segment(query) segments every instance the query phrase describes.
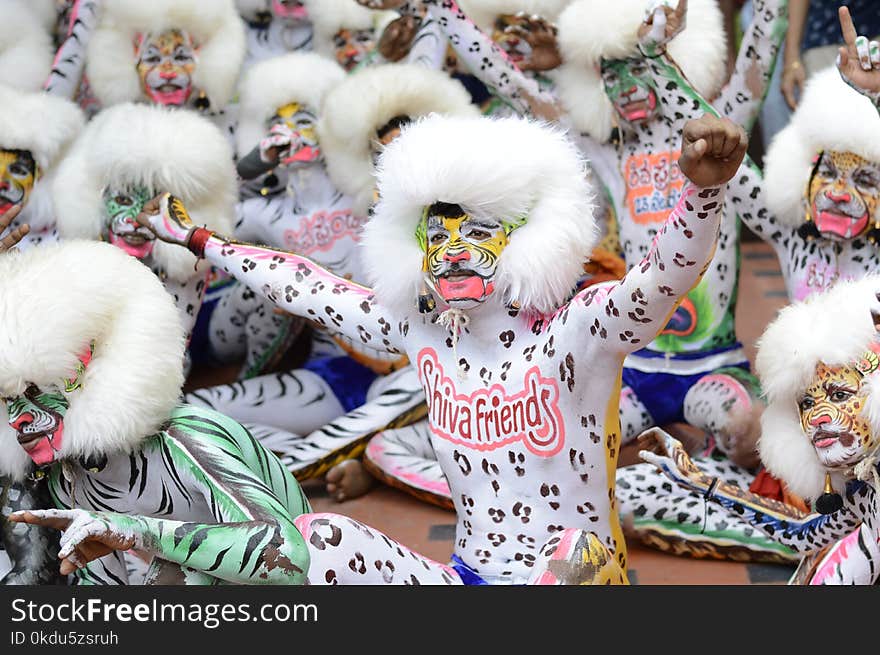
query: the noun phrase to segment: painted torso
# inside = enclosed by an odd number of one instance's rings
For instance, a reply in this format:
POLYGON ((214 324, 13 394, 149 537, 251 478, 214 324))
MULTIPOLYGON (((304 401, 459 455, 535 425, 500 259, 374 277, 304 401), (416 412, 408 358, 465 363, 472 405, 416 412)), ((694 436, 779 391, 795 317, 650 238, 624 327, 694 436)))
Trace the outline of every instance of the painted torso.
POLYGON ((260 61, 283 54, 287 52, 312 50, 312 29, 309 23, 290 24, 284 21, 274 19, 265 27, 248 25, 247 34, 247 53, 243 66, 243 70, 260 61))

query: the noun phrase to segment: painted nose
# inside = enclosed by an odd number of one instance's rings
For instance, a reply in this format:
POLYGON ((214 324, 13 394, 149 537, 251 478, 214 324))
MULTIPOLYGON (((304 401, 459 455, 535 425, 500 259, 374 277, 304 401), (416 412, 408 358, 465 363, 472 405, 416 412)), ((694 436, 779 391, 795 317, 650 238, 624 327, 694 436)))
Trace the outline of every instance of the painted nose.
POLYGON ((824 414, 810 420, 810 425, 813 427, 819 427, 826 424, 831 423, 832 420, 830 416, 826 414, 824 414))
POLYGON ((174 79, 178 76, 174 71, 168 70, 166 71, 164 70, 159 73, 160 78, 164 80, 170 80, 174 79))
POLYGON ((25 412, 18 417, 15 421, 8 423, 15 431, 20 432, 26 427, 34 422, 34 418, 32 414, 25 412))
POLYGON ((840 194, 830 191, 825 195, 833 202, 842 204, 850 202, 852 198, 851 194, 847 192, 841 193, 840 194))
POLYGON ((0 190, 7 190, 11 188, 11 184, 8 180, 2 179, 4 180, 0 180, 0 190))
POLYGON ((444 256, 444 260, 453 263, 457 263, 470 260, 471 256, 469 252, 465 250, 457 254, 452 255, 447 252, 444 256))
POLYGON ((636 93, 638 89, 635 85, 634 85, 624 92, 627 95, 631 95, 636 93))

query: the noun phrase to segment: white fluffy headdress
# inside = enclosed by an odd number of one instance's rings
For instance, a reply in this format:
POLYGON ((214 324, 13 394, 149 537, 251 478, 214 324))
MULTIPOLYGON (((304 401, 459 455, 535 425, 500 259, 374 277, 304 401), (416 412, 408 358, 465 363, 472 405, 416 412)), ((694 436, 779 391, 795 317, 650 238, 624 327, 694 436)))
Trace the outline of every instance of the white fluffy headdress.
MULTIPOLYGON (((230 146, 225 136, 210 120, 195 113, 156 106, 128 103, 102 111, 92 120, 60 165, 52 187, 52 196, 56 207, 58 231, 63 238, 100 238, 104 230, 103 190, 108 187, 144 186, 158 193, 168 191, 180 198, 186 206, 196 225, 203 225, 222 234, 231 234, 237 197, 237 184, 230 146)), ((182 281, 191 278, 197 258, 185 248, 157 241, 153 250, 153 259, 173 279, 182 281)))
POLYGON ((354 30, 375 29, 377 42, 385 26, 400 15, 393 11, 384 11, 367 9, 354 0, 305 0, 304 3, 308 11, 308 15, 313 27, 314 41, 314 48, 319 53, 330 57, 334 57, 334 45, 333 38, 337 32, 343 29, 354 30))
POLYGON ((35 91, 40 89, 51 71, 54 53, 51 31, 53 24, 46 25, 38 5, 32 5, 30 0, 0 0, 0 83, 24 90, 35 91))
MULTIPOLYGON (((768 405, 761 418, 762 435, 758 444, 759 454, 768 470, 786 483, 793 492, 803 497, 815 499, 822 491, 825 472, 801 426, 798 409, 799 396, 814 378, 816 366, 821 362, 829 366, 850 364, 860 357, 878 336, 871 313, 880 313, 880 276, 872 275, 857 281, 839 282, 830 289, 784 308, 759 339, 756 367, 768 405)), ((863 411, 875 432, 880 431, 880 396, 874 389, 880 379, 880 372, 875 372, 866 379, 868 394, 863 411)))
POLYGON ((537 15, 551 22, 555 22, 562 11, 572 0, 459 0, 458 3, 460 7, 475 24, 483 30, 491 30, 498 16, 507 14, 511 15, 524 12, 530 15, 537 15))
POLYGON ((34 231, 44 229, 56 221, 51 199, 51 181, 56 171, 56 165, 85 125, 83 113, 76 104, 65 99, 40 92, 25 92, 0 85, 0 148, 30 151, 44 176, 37 180, 20 220, 29 224, 34 231))
POLYGON ((496 292, 504 303, 517 302, 524 311, 548 312, 558 307, 570 293, 598 237, 592 190, 586 180, 585 164, 575 146, 559 129, 518 118, 471 118, 431 115, 409 126, 382 152, 377 178, 380 199, 363 232, 362 243, 365 266, 379 302, 401 315, 416 312, 416 300, 422 280, 423 252, 414 234, 425 208, 437 202, 460 204, 467 212, 512 221, 526 216, 526 223, 511 233, 509 243, 502 253, 497 266, 496 292))
POLYGON ((235 0, 237 9, 240 15, 247 21, 252 21, 256 19, 257 15, 262 12, 271 12, 271 0, 235 0))
MULTIPOLYGON (((64 419, 63 458, 132 451, 146 437, 157 432, 178 400, 183 380, 184 328, 173 300, 150 270, 110 244, 73 241, 0 256, 0 396, 21 396, 29 382, 41 387, 56 386, 75 372, 78 359, 94 340, 94 353, 84 375, 81 388, 66 395, 70 404, 64 419)), ((32 464, 8 423, 6 404, 0 401, 0 473, 21 479, 32 464)))
POLYGON ((767 152, 765 164, 765 182, 767 205, 781 223, 796 227, 804 222, 804 199, 813 166, 813 159, 822 149, 853 153, 873 162, 880 162, 880 117, 872 103, 845 83, 835 66, 814 74, 808 81, 803 96, 788 125, 775 136, 767 152))
POLYGON ((327 95, 319 126, 320 141, 330 176, 337 188, 355 199, 355 213, 365 216, 373 198, 375 178, 370 142, 376 138, 376 131, 396 116, 405 115, 415 120, 432 112, 450 116, 477 116, 479 113, 466 89, 458 82, 443 72, 412 64, 386 64, 365 69, 350 76, 327 95))
MULTIPOLYGON (((619 59, 639 55, 637 31, 644 19, 650 0, 575 0, 561 14, 557 22, 559 47, 564 63, 550 74, 574 126, 601 142, 608 141, 612 128, 613 107, 606 95, 599 68, 601 59, 619 59)), ((717 92, 723 81, 726 69, 726 42, 722 16, 716 0, 691 0, 688 4, 685 29, 668 44, 667 51, 699 94, 710 100, 717 92)))
POLYGON ((231 0, 105 0, 100 24, 93 34, 87 50, 86 74, 97 99, 105 107, 128 101, 142 100, 143 94, 135 63, 135 39, 137 34, 175 29, 186 30, 198 45, 198 60, 193 79, 194 86, 206 92, 212 108, 218 109, 227 105, 233 96, 246 50, 246 28, 231 0))
MULTIPOLYGON (((294 102, 304 105, 320 116, 326 95, 346 77, 345 71, 332 59, 313 53, 301 53, 295 52, 262 61, 249 68, 242 80, 240 87, 240 119, 236 134, 237 150, 239 157, 246 155, 267 132, 266 124, 279 107, 294 102)), ((354 105, 346 109, 353 112, 357 109, 354 105)))

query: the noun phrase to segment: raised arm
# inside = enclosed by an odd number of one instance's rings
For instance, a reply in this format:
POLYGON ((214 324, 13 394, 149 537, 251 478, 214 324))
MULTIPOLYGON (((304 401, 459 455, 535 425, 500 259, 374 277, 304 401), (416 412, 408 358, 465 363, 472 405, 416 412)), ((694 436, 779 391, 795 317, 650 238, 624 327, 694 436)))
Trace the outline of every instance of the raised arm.
POLYGON ((870 99, 880 114, 880 44, 876 41, 869 41, 867 37, 858 35, 847 7, 839 7, 839 17, 844 43, 839 49, 838 58, 838 69, 844 81, 859 93, 870 99))
POLYGON ((137 220, 163 240, 189 248, 193 253, 228 273, 287 312, 304 318, 373 348, 399 355, 404 348, 399 320, 395 320, 377 303, 370 289, 333 274, 309 259, 289 252, 235 241, 215 235, 207 229, 194 227, 180 201, 166 194, 147 203, 137 220))
POLYGON ((753 18, 742 39, 732 75, 718 97, 712 104, 725 117, 740 125, 750 132, 758 115, 769 86, 779 51, 786 32, 788 0, 753 0, 754 11, 753 18))
POLYGON ((802 553, 814 551, 833 543, 851 533, 863 519, 860 507, 873 507, 874 490, 860 480, 849 484, 845 495, 843 508, 832 514, 806 514, 789 505, 750 492, 735 485, 731 485, 703 473, 690 458, 681 443, 659 428, 654 428, 638 438, 645 449, 640 451, 641 458, 654 465, 671 480, 684 488, 695 491, 735 513, 775 541, 802 553))
POLYGON ((686 293, 697 284, 711 261, 720 227, 725 185, 742 161, 748 141, 744 131, 729 121, 708 114, 686 124, 682 136, 682 154, 678 164, 689 181, 684 188, 678 203, 658 232, 646 257, 629 271, 620 282, 610 287, 590 287, 579 293, 571 302, 571 306, 585 312, 584 320, 589 327, 585 334, 588 338, 606 339, 609 348, 628 353, 648 345, 665 325, 670 315, 686 293))
POLYGON ((90 562, 112 550, 135 549, 148 555, 228 582, 242 584, 302 584, 310 562, 307 547, 293 521, 295 517, 311 510, 297 483, 276 457, 261 447, 242 426, 228 418, 210 411, 184 406, 174 411, 168 428, 154 445, 162 449, 168 484, 173 482, 187 495, 201 494, 215 519, 216 523, 199 523, 112 512, 95 512, 78 509, 34 511, 13 515, 14 520, 45 525, 63 530, 61 541, 62 574, 84 567, 90 562))
POLYGON ((85 67, 86 51, 89 41, 100 19, 102 0, 77 0, 71 10, 67 36, 56 53, 51 71, 44 85, 44 90, 50 94, 74 100, 80 87, 85 67))

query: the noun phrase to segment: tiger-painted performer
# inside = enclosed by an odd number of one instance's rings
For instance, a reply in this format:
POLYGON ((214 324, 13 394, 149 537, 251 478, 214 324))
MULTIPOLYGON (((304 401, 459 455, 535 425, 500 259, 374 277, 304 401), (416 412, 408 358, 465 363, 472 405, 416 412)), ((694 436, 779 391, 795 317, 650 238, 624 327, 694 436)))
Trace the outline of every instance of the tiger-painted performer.
POLYGON ((735 513, 774 540, 807 556, 791 581, 804 584, 873 584, 880 573, 880 474, 878 470, 880 419, 876 387, 880 368, 880 277, 873 274, 856 281, 842 281, 782 310, 760 338, 756 366, 769 404, 761 417, 762 432, 758 445, 761 458, 770 472, 785 482, 795 493, 814 502, 817 513, 794 512, 791 507, 724 482, 692 461, 677 441, 660 432, 645 434, 642 457, 663 472, 673 482, 695 493, 695 497, 735 513))
POLYGON ((52 9, 56 12, 55 33, 56 50, 51 71, 43 86, 48 93, 75 101, 89 117, 93 116, 100 108, 89 85, 85 72, 87 48, 99 22, 103 8, 103 0, 59 0, 58 4, 52 2, 52 9))
POLYGON ((628 353, 651 341, 681 298, 699 279, 715 247, 726 183, 740 165, 748 140, 734 124, 709 116, 686 124, 680 165, 691 181, 647 257, 617 284, 571 293, 597 234, 584 163, 576 147, 558 131, 530 120, 429 116, 412 125, 383 150, 377 177, 378 202, 364 231, 363 250, 373 288, 366 288, 336 276, 302 256, 231 241, 191 225, 180 202, 166 194, 137 218, 161 238, 185 246, 237 277, 283 308, 377 348, 407 355, 418 371, 427 402, 432 445, 449 484, 458 518, 453 567, 429 562, 356 522, 331 514, 302 518, 298 524, 311 547, 310 582, 521 582, 626 581, 626 551, 613 492, 620 438, 617 408, 622 361, 628 353))
POLYGON ((235 0, 239 13, 247 25, 247 51, 242 67, 244 71, 262 60, 279 56, 288 52, 312 50, 313 44, 312 28, 307 9, 303 0, 235 0))
POLYGON ((61 237, 106 240, 147 265, 160 279, 177 304, 189 339, 201 307, 210 267, 186 252, 157 241, 133 220, 144 204, 160 190, 171 189, 189 199, 196 221, 221 229, 231 229, 234 219, 237 184, 231 150, 225 137, 214 124, 194 112, 169 110, 163 107, 126 103, 104 110, 91 120, 58 168, 51 190, 61 237))
POLYGON ((272 454, 261 447, 239 423, 212 411, 177 404, 183 380, 184 328, 173 302, 151 271, 109 244, 75 241, 0 256, 0 300, 3 304, 0 388, 3 418, 0 440, 0 472, 20 480, 36 465, 50 491, 55 509, 17 512, 6 519, 61 530, 60 573, 74 575, 77 584, 126 584, 121 552, 132 549, 153 563, 147 580, 159 584, 186 583, 300 584, 307 576, 309 554, 293 519, 310 508, 296 481, 272 454), (53 312, 22 312, 35 300, 53 312))
POLYGON ((360 6, 356 0, 303 0, 313 27, 314 50, 318 53, 336 60, 349 73, 361 67, 386 62, 378 47, 385 28, 400 15, 394 11, 374 10, 360 6))
MULTIPOLYGON (((741 220, 776 249, 790 300, 800 300, 833 284, 837 279, 852 279, 880 269, 869 231, 879 218, 877 203, 880 192, 880 120, 870 102, 841 82, 839 73, 832 69, 813 75, 790 124, 776 136, 766 156, 766 181, 754 165, 741 169, 738 186, 747 191, 752 204, 740 203, 737 210, 741 220)), ((648 465, 638 465, 621 472, 617 487, 634 537, 665 550, 698 556, 794 562, 798 556, 766 538, 739 515, 716 506, 703 507, 696 495, 670 486, 660 473, 648 465)), ((764 470, 745 469, 717 458, 697 458, 698 467, 727 482, 803 509, 803 502, 764 470)), ((847 14, 853 58, 856 62, 855 31, 847 14)), ((871 83, 857 75, 865 87, 855 87, 860 93, 869 95, 871 83)), ((702 399, 704 409, 710 410, 711 396, 702 399)))
MULTIPOLYGON (((294 162, 288 170, 292 183, 314 190, 305 183, 318 178, 338 196, 346 209, 331 213, 316 203, 314 214, 302 214, 302 193, 291 193, 292 200, 255 198, 241 202, 236 238, 301 253, 343 278, 365 280, 358 250, 361 230, 367 219, 375 191, 374 165, 380 153, 406 123, 433 112, 448 115, 473 116, 477 114, 464 87, 441 72, 410 64, 384 64, 359 71, 338 84, 324 83, 326 98, 321 95, 319 65, 336 66, 314 54, 292 54, 281 58, 280 67, 264 62, 252 68, 243 86, 242 103, 254 121, 242 124, 237 137, 255 142, 270 128, 262 149, 275 146, 280 135, 288 148, 283 157, 294 162), (268 99, 262 83, 272 79, 277 90, 288 75, 287 92, 268 99), (279 123, 279 112, 291 116, 294 124, 279 123), (320 111, 321 119, 315 127, 315 115, 320 111)), ((369 436, 390 425, 404 425, 423 414, 421 389, 413 371, 386 379, 376 378, 404 367, 406 360, 334 331, 332 326, 313 332, 311 356, 302 370, 261 376, 191 393, 188 402, 208 406, 255 426, 255 433, 274 448, 300 479, 326 474, 333 497, 339 500, 367 490, 370 478, 352 470, 347 462, 361 453, 369 436)), ((247 337, 264 316, 276 317, 272 304, 241 283, 239 302, 231 305, 247 337)), ((257 148, 239 161, 240 173, 246 166, 260 169, 257 148)), ((233 325, 219 324, 225 338, 242 332, 233 325)), ((326 194, 316 197, 328 203, 332 198, 326 194)))
POLYGON ((50 190, 61 159, 83 127, 85 120, 79 108, 70 101, 41 92, 27 92, 0 85, 0 214, 16 207, 18 212, 9 229, 16 229, 27 223, 29 231, 17 248, 25 249, 47 242, 57 242, 56 213, 53 207, 50 190))

